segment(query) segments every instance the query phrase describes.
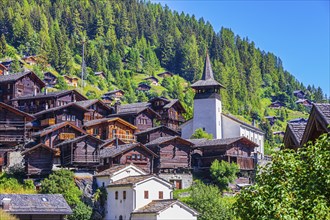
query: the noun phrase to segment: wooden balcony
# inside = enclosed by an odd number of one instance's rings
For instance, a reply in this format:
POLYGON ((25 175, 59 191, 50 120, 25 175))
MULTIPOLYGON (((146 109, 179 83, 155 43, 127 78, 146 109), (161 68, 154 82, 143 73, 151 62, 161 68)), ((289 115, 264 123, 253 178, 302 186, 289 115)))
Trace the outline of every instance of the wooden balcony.
POLYGON ((110 139, 111 138, 118 138, 123 141, 127 143, 131 143, 136 142, 136 136, 135 136, 131 134, 128 135, 124 134, 114 134, 116 135, 111 135, 110 139))
POLYGON ((64 165, 73 164, 99 164, 100 161, 99 156, 100 155, 93 155, 77 154, 79 155, 75 154, 73 155, 69 155, 63 158, 63 163, 64 165))
POLYGON ((23 142, 24 140, 24 136, 22 135, 0 135, 0 142, 23 142))
POLYGON ((59 139, 61 140, 65 140, 74 139, 75 138, 75 134, 73 133, 62 133, 59 135, 59 139))
POLYGON ((47 119, 41 120, 41 126, 48 126, 55 125, 55 118, 51 118, 47 119))

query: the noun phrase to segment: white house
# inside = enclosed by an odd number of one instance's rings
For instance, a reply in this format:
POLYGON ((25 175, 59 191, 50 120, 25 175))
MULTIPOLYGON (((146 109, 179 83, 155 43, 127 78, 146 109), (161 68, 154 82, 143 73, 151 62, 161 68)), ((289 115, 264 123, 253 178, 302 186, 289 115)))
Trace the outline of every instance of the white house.
POLYGON ((230 115, 222 113, 222 105, 221 98, 219 94, 220 89, 224 87, 214 79, 214 75, 212 69, 210 60, 208 54, 206 57, 202 79, 191 85, 191 86, 196 92, 194 99, 194 111, 193 118, 181 125, 181 136, 186 139, 190 139, 195 130, 201 128, 206 132, 212 134, 214 139, 223 139, 244 136, 259 145, 255 151, 259 154, 260 159, 264 153, 264 132, 259 129, 240 120, 230 115))
POLYGON ((176 220, 178 219, 197 220, 198 213, 184 204, 176 200, 172 199, 174 186, 169 182, 154 175, 147 175, 140 169, 133 165, 120 165, 101 172, 95 176, 98 187, 106 185, 107 194, 106 211, 105 219, 109 220, 152 219, 176 220))

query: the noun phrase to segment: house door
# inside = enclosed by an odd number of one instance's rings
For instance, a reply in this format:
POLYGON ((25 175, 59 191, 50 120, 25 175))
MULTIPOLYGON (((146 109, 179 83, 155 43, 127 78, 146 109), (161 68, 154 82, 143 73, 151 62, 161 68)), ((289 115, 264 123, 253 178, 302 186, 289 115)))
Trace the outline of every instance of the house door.
POLYGON ((170 180, 170 182, 174 185, 176 189, 182 189, 182 180, 170 180))

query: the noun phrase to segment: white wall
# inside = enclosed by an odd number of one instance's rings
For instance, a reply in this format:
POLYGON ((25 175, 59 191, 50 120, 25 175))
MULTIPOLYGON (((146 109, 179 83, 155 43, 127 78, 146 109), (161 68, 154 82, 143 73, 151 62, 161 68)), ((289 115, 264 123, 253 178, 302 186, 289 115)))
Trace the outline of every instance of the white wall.
POLYGON ((151 179, 147 181, 140 184, 135 187, 136 197, 136 203, 135 210, 140 208, 146 205, 152 201, 153 200, 159 200, 159 191, 163 191, 163 199, 171 199, 172 197, 172 187, 168 186, 156 179, 151 179), (148 191, 149 194, 149 198, 147 199, 144 198, 144 191, 148 191))
POLYGON ((157 220, 167 220, 171 219, 180 220, 197 220, 197 216, 195 216, 191 213, 186 210, 187 209, 182 208, 177 204, 175 204, 171 207, 170 207, 162 212, 157 216, 157 220))
POLYGON ((133 189, 129 186, 125 186, 127 187, 107 187, 107 193, 108 191, 106 209, 106 214, 105 219, 114 220, 118 220, 120 215, 121 215, 123 216, 123 220, 129 220, 131 212, 134 210, 134 196, 133 189), (115 192, 118 191, 118 200, 115 199, 115 192), (126 191, 126 199, 123 199, 123 191, 126 191))
POLYGON ((237 137, 241 136, 240 131, 240 124, 235 121, 223 115, 222 116, 222 137, 225 138, 230 138, 237 137))
POLYGON ((222 108, 221 101, 215 98, 210 98, 208 99, 195 99, 194 102, 194 106, 193 127, 193 133, 196 129, 201 128, 205 128, 205 132, 212 134, 214 139, 221 139, 222 137, 221 124, 222 124, 221 120, 221 116, 222 108))

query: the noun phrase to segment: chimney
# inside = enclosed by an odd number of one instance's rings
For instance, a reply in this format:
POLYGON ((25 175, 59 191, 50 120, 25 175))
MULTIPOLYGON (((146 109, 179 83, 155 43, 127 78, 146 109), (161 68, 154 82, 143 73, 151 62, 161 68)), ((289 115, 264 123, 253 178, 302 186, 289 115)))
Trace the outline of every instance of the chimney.
POLYGON ((114 104, 115 114, 117 114, 119 109, 118 109, 121 104, 119 100, 114 104))
POLYGON ((2 209, 5 210, 9 210, 11 199, 9 198, 3 198, 2 201, 2 209))

